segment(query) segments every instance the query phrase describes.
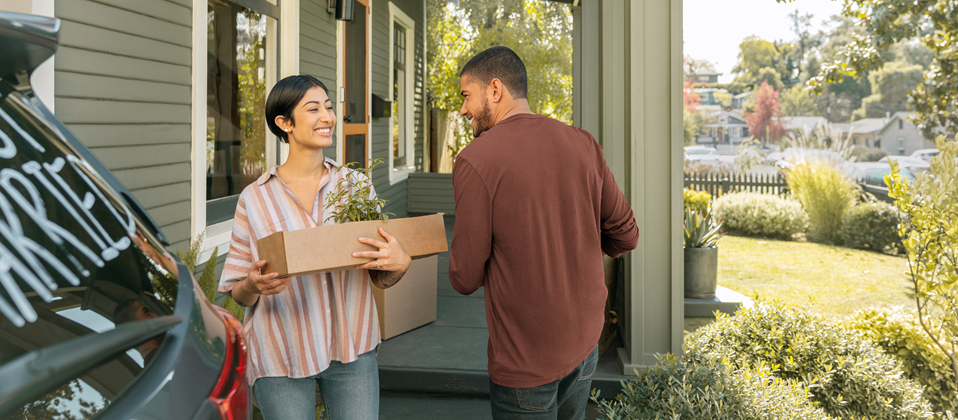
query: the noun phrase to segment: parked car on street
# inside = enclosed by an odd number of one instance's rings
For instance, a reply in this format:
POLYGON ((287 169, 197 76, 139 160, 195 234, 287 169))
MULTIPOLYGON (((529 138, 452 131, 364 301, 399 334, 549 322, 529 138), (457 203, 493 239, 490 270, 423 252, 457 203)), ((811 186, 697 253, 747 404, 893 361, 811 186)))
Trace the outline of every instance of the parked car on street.
POLYGON ((59 20, 0 11, 0 262, 0 402, 0 419, 66 418, 81 419, 249 419, 251 412, 250 389, 246 372, 248 364, 243 329, 235 317, 209 303, 186 266, 168 251, 165 236, 135 198, 77 137, 39 101, 30 84, 30 74, 54 53, 58 44, 59 20))
MULTIPOLYGON (((868 185, 877 186, 887 188, 887 184, 883 181, 885 176, 891 174, 891 169, 889 163, 865 162, 860 163, 856 162, 848 165, 849 175, 858 182, 868 185)), ((916 177, 916 172, 906 167, 899 168, 903 176, 910 181, 914 181, 916 177)))
POLYGON ((930 158, 936 156, 940 153, 938 149, 921 149, 913 152, 910 156, 911 157, 920 159, 926 162, 930 163, 930 158))
POLYGON ((890 155, 879 160, 878 163, 882 163, 888 166, 889 160, 896 160, 901 168, 907 168, 913 171, 926 171, 930 170, 930 163, 927 162, 918 157, 902 156, 890 155))
POLYGON ((686 161, 709 160, 714 159, 718 159, 719 154, 715 148, 706 146, 688 146, 684 148, 684 158, 686 161))

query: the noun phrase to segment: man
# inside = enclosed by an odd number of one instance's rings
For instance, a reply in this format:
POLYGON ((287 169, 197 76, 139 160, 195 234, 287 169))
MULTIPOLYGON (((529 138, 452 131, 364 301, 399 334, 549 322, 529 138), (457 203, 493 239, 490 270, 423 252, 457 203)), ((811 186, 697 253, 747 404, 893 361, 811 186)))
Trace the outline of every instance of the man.
POLYGON ((461 72, 462 114, 470 119, 475 138, 457 157, 453 173, 456 219, 450 258, 450 280, 455 290, 467 295, 484 286, 486 313, 490 335, 488 350, 492 412, 495 419, 583 419, 597 359, 597 344, 604 321, 604 308, 607 292, 604 282, 602 253, 617 257, 637 246, 638 232, 633 213, 606 164, 600 147, 588 132, 531 112, 528 104, 526 70, 520 58, 507 47, 493 47, 474 56, 461 72))

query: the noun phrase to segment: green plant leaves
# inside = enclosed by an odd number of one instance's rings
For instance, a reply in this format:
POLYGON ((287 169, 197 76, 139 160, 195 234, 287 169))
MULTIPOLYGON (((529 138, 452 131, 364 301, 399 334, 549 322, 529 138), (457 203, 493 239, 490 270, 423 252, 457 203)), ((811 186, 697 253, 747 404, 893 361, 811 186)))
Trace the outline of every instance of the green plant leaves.
POLYGON ((390 215, 395 216, 391 213, 383 213, 382 209, 387 201, 379 198, 378 194, 373 196, 372 172, 374 168, 383 163, 383 159, 371 159, 365 168, 352 168, 356 163, 350 163, 340 167, 338 171, 344 171, 335 189, 326 195, 324 208, 331 209, 330 216, 323 221, 333 220, 337 223, 378 220, 387 221, 390 215))

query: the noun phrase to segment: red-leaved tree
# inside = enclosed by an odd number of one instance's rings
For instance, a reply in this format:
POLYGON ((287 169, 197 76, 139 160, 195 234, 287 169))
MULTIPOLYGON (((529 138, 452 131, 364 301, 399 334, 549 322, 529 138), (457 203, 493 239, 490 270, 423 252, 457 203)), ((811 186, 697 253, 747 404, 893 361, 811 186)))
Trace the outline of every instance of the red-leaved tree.
POLYGON ((689 81, 685 81, 683 85, 683 105, 684 109, 690 112, 695 112, 697 107, 701 104, 701 98, 699 94, 695 92, 693 83, 689 81))
POLYGON ((753 101, 754 106, 752 110, 748 111, 744 115, 750 134, 754 137, 763 141, 763 144, 770 140, 779 139, 787 133, 781 122, 774 119, 779 116, 780 112, 779 92, 775 90, 764 81, 755 93, 753 101))

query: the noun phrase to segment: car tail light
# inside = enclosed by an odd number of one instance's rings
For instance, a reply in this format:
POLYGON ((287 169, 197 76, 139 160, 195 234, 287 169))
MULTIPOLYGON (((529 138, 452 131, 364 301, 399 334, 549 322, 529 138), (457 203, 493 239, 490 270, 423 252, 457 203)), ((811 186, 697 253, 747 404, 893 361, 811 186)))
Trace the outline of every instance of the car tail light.
POLYGON ((223 420, 247 420, 251 413, 250 388, 247 378, 248 358, 244 332, 242 325, 236 317, 226 310, 213 306, 219 313, 226 325, 228 340, 223 368, 215 386, 209 397, 210 401, 216 405, 223 420))

